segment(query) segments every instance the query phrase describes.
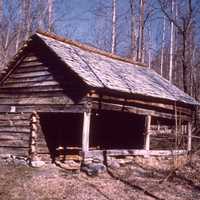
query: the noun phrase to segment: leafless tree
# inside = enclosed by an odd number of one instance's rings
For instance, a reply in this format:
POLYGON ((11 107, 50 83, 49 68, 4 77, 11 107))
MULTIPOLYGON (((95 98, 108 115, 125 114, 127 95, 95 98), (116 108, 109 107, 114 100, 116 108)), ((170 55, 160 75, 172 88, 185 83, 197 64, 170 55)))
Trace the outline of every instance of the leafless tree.
POLYGON ((116 49, 116 0, 112 0, 112 37, 111 52, 114 53, 115 53, 116 49))
POLYGON ((180 54, 181 59, 180 60, 182 68, 183 86, 184 91, 190 94, 190 88, 189 86, 191 81, 189 76, 191 67, 189 61, 191 56, 190 54, 191 44, 193 39, 195 39, 190 35, 193 35, 195 27, 197 23, 197 16, 199 9, 198 2, 195 3, 191 0, 186 0, 177 2, 179 14, 176 19, 169 11, 168 6, 169 5, 166 0, 158 0, 161 10, 165 15, 168 20, 172 23, 178 31, 179 37, 179 42, 180 40, 179 47, 180 54))

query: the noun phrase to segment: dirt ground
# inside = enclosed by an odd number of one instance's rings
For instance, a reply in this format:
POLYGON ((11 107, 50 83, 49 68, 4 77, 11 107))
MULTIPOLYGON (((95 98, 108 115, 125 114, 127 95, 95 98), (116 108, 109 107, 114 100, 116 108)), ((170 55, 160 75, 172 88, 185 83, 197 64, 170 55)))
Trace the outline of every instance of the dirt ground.
POLYGON ((72 200, 149 200, 159 199, 166 200, 196 200, 200 199, 200 156, 194 156, 192 162, 183 168, 172 173, 165 171, 158 171, 145 168, 136 164, 128 165, 119 168, 116 170, 107 169, 109 171, 96 177, 88 177, 84 172, 77 173, 67 172, 64 170, 53 165, 48 165, 41 168, 32 168, 24 166, 17 166, 1 164, 0 169, 0 199, 5 200, 59 200, 63 199, 72 200))

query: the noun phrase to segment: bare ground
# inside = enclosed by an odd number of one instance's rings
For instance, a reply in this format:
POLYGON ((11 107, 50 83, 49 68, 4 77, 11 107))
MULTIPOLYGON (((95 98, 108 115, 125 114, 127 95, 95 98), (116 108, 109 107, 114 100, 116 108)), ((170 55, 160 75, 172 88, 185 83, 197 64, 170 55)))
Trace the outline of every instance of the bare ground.
POLYGON ((156 199, 163 200, 196 200, 200 199, 200 160, 198 155, 195 155, 191 163, 181 169, 177 170, 172 173, 165 171, 159 171, 145 168, 136 164, 125 166, 115 170, 109 169, 107 173, 102 174, 96 177, 89 177, 83 173, 75 173, 67 172, 53 165, 49 165, 45 167, 38 169, 20 166, 20 167, 2 164, 0 167, 0 199, 5 200, 36 200, 45 200, 49 199, 54 200, 66 199, 71 200, 132 200, 136 199, 139 200, 152 200, 156 199))

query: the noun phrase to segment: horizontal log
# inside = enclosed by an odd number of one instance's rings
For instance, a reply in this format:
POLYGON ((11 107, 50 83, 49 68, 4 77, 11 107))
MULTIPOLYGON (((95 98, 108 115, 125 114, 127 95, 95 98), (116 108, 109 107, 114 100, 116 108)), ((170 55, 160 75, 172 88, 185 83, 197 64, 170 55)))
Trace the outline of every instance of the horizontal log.
MULTIPOLYGON (((160 112, 153 110, 152 110, 141 108, 136 107, 132 106, 123 106, 123 105, 107 103, 103 102, 99 103, 100 102, 94 102, 93 100, 92 104, 92 108, 95 109, 109 110, 120 111, 128 112, 141 115, 149 115, 157 117, 171 119, 175 119, 175 115, 173 114, 168 113, 160 112)), ((181 117, 182 119, 187 121, 191 120, 191 118, 187 116, 183 115, 181 115, 181 117)))
POLYGON ((38 57, 37 57, 34 55, 29 55, 23 59, 22 63, 23 63, 34 61, 32 62, 36 61, 39 61, 38 57))
MULTIPOLYGON (((163 109, 173 111, 175 112, 175 106, 171 104, 167 104, 155 102, 149 102, 141 100, 131 99, 127 99, 114 97, 103 95, 101 98, 100 96, 96 94, 92 94, 91 97, 95 100, 107 102, 119 104, 121 103, 123 105, 133 105, 135 104, 143 106, 149 106, 153 108, 153 107, 163 109)), ((187 108, 179 107, 181 106, 176 106, 176 110, 179 112, 186 114, 190 116, 192 115, 192 113, 191 109, 187 108)))
MULTIPOLYGON (((16 107, 16 112, 22 112, 29 113, 34 111, 41 112, 53 112, 70 113, 82 113, 86 111, 86 107, 85 109, 84 105, 27 105, 19 105, 17 106, 16 107)), ((0 113, 3 112, 10 112, 11 107, 10 106, 0 105, 0 113)))
POLYGON ((69 105, 73 105, 74 103, 71 99, 65 96, 55 97, 43 97, 37 98, 29 96, 31 97, 27 98, 23 98, 7 99, 1 99, 0 101, 0 105, 63 105, 67 104, 69 105))
POLYGON ((10 77, 15 78, 24 78, 33 77, 47 75, 51 75, 51 73, 47 71, 42 71, 38 72, 34 72, 24 73, 16 74, 14 73, 10 75, 10 77))
POLYGON ((44 86, 56 86, 60 84, 56 81, 43 81, 41 82, 32 82, 16 83, 9 84, 5 84, 0 88, 8 88, 6 89, 15 88, 21 88, 34 87, 41 86, 39 87, 44 86))
POLYGON ((44 71, 48 71, 48 68, 41 64, 38 64, 33 66, 31 65, 32 66, 21 67, 17 68, 14 73, 16 74, 21 73, 33 72, 44 71))
POLYGON ((0 114, 0 120, 2 121, 6 120, 4 121, 11 120, 29 120, 30 116, 30 114, 26 113, 20 114, 22 113, 15 113, 17 114, 11 113, 7 114, 0 114))
POLYGON ((25 61, 24 63, 24 61, 20 64, 19 68, 24 67, 22 68, 26 68, 27 66, 27 68, 31 66, 32 67, 43 66, 44 64, 37 59, 38 60, 29 61, 25 61))
POLYGON ((16 120, 18 121, 12 120, 5 120, 1 121, 0 119, 0 127, 4 127, 17 126, 24 126, 22 127, 27 126, 27 128, 30 124, 30 121, 28 120, 24 121, 26 120, 16 120))
POLYGON ((17 99, 26 98, 30 98, 30 96, 34 98, 49 97, 49 98, 54 97, 62 97, 67 95, 65 94, 61 91, 62 92, 58 91, 49 91, 47 92, 36 92, 31 93, 31 95, 26 93, 18 94, 11 93, 11 94, 4 93, 0 93, 0 103, 1 101, 1 100, 10 99, 17 99))
POLYGON ((24 148, 20 147, 22 148, 16 147, 5 147, 1 146, 0 149, 0 154, 3 155, 8 155, 23 156, 28 156, 29 148, 24 148))
POLYGON ((0 137, 0 148, 3 147, 27 147, 28 149, 29 145, 29 140, 23 140, 13 139, 15 140, 11 139, 13 140, 9 139, 1 139, 0 137))
POLYGON ((30 133, 30 128, 28 127, 0 127, 0 135, 2 131, 3 132, 14 132, 12 133, 17 132, 30 133))
POLYGON ((12 83, 19 83, 32 82, 36 82, 40 81, 38 82, 45 81, 50 81, 54 80, 53 76, 51 75, 44 75, 42 76, 31 77, 25 78, 19 78, 21 79, 17 78, 18 79, 12 78, 11 77, 4 83, 7 85, 11 84, 12 83))
POLYGON ((8 139, 13 140, 11 139, 15 140, 13 139, 22 140, 27 140, 27 142, 30 138, 30 133, 18 132, 7 132, 3 131, 5 132, 0 132, 0 139, 3 140, 10 140, 8 139))
POLYGON ((23 93, 22 94, 30 92, 30 93, 35 92, 45 92, 60 91, 64 92, 64 89, 57 85, 53 85, 55 86, 38 86, 23 88, 1 88, 1 93, 4 94, 2 93, 13 94, 11 93, 15 94, 19 94, 23 93))

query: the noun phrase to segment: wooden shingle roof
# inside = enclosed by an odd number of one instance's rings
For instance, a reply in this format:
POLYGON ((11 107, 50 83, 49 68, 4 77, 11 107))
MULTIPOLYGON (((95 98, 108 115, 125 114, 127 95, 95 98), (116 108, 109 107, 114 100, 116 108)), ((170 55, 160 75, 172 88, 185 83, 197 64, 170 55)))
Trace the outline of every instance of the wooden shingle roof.
POLYGON ((132 62, 126 59, 121 59, 117 56, 113 56, 109 53, 107 54, 100 50, 100 51, 88 47, 79 43, 61 39, 46 33, 37 33, 36 36, 42 40, 52 51, 56 53, 59 58, 68 66, 87 84, 95 88, 104 88, 117 91, 131 94, 140 95, 169 100, 176 101, 188 104, 197 105, 199 104, 195 99, 185 93, 167 80, 162 77, 154 71, 148 68, 132 62))

